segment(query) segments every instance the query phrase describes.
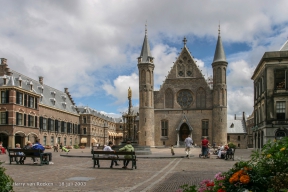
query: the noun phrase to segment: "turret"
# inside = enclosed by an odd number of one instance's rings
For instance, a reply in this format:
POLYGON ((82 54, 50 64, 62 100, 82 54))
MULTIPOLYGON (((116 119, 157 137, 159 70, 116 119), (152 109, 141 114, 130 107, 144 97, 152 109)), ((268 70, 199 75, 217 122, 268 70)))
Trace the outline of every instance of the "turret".
POLYGON ((212 133, 212 137, 213 143, 215 142, 219 145, 227 143, 227 93, 226 72, 228 63, 226 60, 226 58, 220 35, 220 24, 219 26, 219 30, 217 43, 213 61, 212 65, 213 69, 213 110, 212 129, 213 129, 212 133))
POLYGON ((139 145, 146 146, 154 146, 154 138, 155 140, 154 131, 154 71, 154 64, 152 55, 151 55, 147 32, 147 24, 145 27, 145 35, 143 44, 140 56, 138 58, 139 81, 139 138, 139 145))

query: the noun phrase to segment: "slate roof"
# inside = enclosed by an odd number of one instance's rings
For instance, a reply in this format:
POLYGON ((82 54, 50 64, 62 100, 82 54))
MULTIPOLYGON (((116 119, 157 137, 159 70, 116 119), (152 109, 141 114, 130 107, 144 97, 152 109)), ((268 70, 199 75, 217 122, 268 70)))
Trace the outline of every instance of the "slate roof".
POLYGON ((287 40, 280 49, 279 51, 288 51, 288 40, 287 40))
POLYGON ((77 110, 79 111, 79 114, 90 114, 103 119, 108 121, 116 123, 116 119, 108 116, 102 113, 98 112, 98 111, 87 106, 77 106, 77 110))
POLYGON ((142 62, 140 63, 145 63, 151 61, 148 59, 152 57, 150 50, 150 44, 149 46, 147 31, 145 31, 145 35, 143 43, 141 52, 140 57, 142 57, 142 62))
POLYGON ((246 125, 244 120, 242 119, 236 119, 231 120, 227 120, 227 131, 228 135, 230 133, 240 134, 239 133, 241 134, 244 133, 247 133, 246 129, 246 125))
POLYGON ((225 53, 224 50, 222 43, 220 34, 219 33, 218 38, 216 48, 214 56, 213 62, 217 62, 222 61, 227 62, 226 59, 225 53))
POLYGON ((30 85, 34 85, 31 92, 35 94, 39 94, 41 99, 40 99, 39 103, 50 107, 65 111, 70 113, 77 114, 79 114, 78 113, 75 107, 69 97, 66 93, 58 90, 49 86, 44 84, 42 85, 37 81, 20 73, 13 70, 11 70, 12 74, 11 76, 6 75, 2 76, 0 76, 0 86, 4 88, 3 84, 4 82, 3 77, 7 78, 6 82, 6 86, 13 87, 17 87, 23 89, 27 91, 30 91, 30 85), (19 79, 22 80, 22 87, 19 86, 19 79), (54 102, 52 101, 55 101, 55 105, 53 104, 54 102))

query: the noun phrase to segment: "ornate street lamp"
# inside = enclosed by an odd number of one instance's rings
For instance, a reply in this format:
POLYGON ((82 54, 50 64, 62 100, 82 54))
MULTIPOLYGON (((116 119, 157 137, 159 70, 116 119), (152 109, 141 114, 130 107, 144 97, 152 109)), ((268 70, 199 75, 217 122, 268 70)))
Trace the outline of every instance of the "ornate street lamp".
POLYGON ((124 122, 123 125, 123 139, 125 143, 127 140, 131 140, 131 142, 137 143, 137 132, 135 126, 136 117, 138 116, 138 113, 134 113, 134 112, 132 109, 132 99, 131 101, 132 95, 132 91, 129 86, 128 93, 128 102, 129 100, 128 112, 126 112, 122 113, 122 117, 124 122))

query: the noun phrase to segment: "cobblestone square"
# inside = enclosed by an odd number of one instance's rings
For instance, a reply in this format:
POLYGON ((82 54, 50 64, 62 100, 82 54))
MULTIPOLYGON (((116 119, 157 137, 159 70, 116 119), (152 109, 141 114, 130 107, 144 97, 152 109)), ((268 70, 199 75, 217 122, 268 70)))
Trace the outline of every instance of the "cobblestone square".
MULTIPOLYGON (((230 160, 226 161, 221 159, 217 159, 213 154, 210 159, 203 159, 199 158, 200 148, 194 148, 190 151, 193 157, 189 159, 185 157, 184 148, 175 148, 176 155, 172 156, 169 148, 151 148, 152 155, 138 155, 137 168, 136 170, 127 169, 127 170, 122 169, 122 161, 119 166, 114 166, 113 170, 109 168, 111 161, 100 161, 101 168, 93 168, 93 163, 91 157, 90 149, 74 149, 69 152, 69 155, 79 157, 65 157, 60 155, 67 155, 67 153, 53 152, 53 164, 40 166, 34 165, 31 159, 27 158, 24 165, 17 165, 14 161, 10 166, 8 155, 0 155, 0 160, 6 162, 2 165, 7 169, 6 173, 10 175, 14 180, 14 191, 21 192, 31 191, 35 192, 58 191, 68 191, 127 192, 136 192, 140 191, 147 192, 165 191, 169 192, 176 191, 182 184, 196 184, 205 179, 212 179, 215 174, 221 171, 225 171, 232 167, 239 159, 248 160, 251 153, 252 149, 236 149, 235 161, 230 160)), ((131 162, 128 167, 132 167, 131 162)))

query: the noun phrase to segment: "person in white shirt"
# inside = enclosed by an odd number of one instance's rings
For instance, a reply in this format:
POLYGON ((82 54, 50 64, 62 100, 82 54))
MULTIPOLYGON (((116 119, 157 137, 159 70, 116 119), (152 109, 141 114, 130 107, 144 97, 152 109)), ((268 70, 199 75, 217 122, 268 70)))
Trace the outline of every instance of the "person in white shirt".
MULTIPOLYGON (((115 163, 115 166, 119 166, 119 164, 118 164, 116 159, 114 158, 116 158, 115 155, 105 155, 105 157, 108 157, 112 158, 110 168, 113 168, 113 164, 115 163)), ((113 144, 112 141, 109 141, 108 145, 104 147, 103 151, 115 151, 113 150, 112 150, 111 146, 112 148, 113 144)))
POLYGON ((184 140, 185 146, 186 157, 189 158, 190 158, 190 148, 192 147, 193 141, 190 136, 189 134, 188 137, 184 140))

